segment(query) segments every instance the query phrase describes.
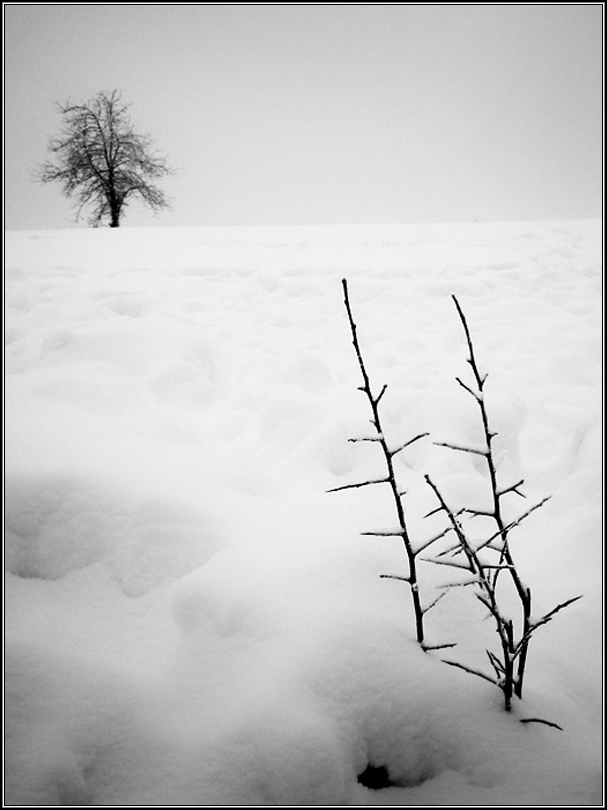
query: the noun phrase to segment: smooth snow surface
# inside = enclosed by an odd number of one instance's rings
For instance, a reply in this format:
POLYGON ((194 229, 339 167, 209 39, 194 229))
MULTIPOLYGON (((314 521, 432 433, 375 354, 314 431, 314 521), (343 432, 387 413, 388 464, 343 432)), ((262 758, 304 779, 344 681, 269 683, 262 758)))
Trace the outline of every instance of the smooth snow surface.
MULTIPOLYGON (((84 230, 9 233, 6 238, 6 803, 10 805, 600 805, 602 801, 601 700, 601 229, 599 221, 421 226, 84 230), (503 485, 523 479, 528 502, 512 495, 513 517, 548 494, 553 498, 512 533, 512 550, 539 617, 566 598, 584 596, 536 632, 531 644, 524 699, 507 715, 496 686, 441 662, 441 652, 424 653, 415 641, 409 586, 377 575, 408 573, 400 540, 360 534, 395 526, 394 507, 384 485, 327 493, 327 489, 384 475, 382 455, 374 442, 347 442, 373 432, 343 303, 341 278, 347 278, 359 338, 375 392, 389 384, 380 406, 386 435, 394 447, 423 431, 431 434, 394 457, 412 537, 419 544, 441 529, 442 516, 424 517, 436 504, 423 475, 429 473, 454 503, 483 509, 489 495, 481 459, 433 444, 480 442, 478 408, 454 377, 470 375, 466 345, 451 297, 455 293, 466 314, 480 365, 489 374, 485 398, 497 437, 503 485), (356 781, 369 765, 386 768, 392 786, 374 791, 356 781), (548 719, 564 729, 518 722, 530 716, 548 719)), ((468 588, 453 588, 426 617, 429 643, 459 642, 449 657, 486 671, 495 633, 468 588)), ((453 577, 451 569, 420 562, 422 599, 429 603, 453 577)))

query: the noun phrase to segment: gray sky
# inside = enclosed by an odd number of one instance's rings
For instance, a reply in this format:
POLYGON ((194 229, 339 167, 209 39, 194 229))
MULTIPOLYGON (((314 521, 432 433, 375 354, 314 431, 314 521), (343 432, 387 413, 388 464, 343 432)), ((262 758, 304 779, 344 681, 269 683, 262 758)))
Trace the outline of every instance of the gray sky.
POLYGON ((56 185, 43 186, 31 180, 33 169, 47 157, 46 143, 62 126, 53 102, 86 101, 100 90, 120 89, 137 129, 149 133, 179 174, 160 183, 174 200, 174 210, 157 217, 134 202, 123 221, 125 226, 269 225, 558 219, 600 217, 602 212, 602 4, 441 5, 437 4, 113 4, 107 5, 5 4, 5 228, 42 229, 75 227, 73 209, 56 185))

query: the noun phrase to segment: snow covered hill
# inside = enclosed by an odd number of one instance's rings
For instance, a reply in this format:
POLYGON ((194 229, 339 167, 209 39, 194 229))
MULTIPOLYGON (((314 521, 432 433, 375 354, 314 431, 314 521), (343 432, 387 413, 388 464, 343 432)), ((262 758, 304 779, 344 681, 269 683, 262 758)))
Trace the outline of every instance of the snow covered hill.
MULTIPOLYGON (((6 292, 5 406, 6 722, 5 803, 15 805, 600 805, 602 801, 601 514, 601 224, 593 221, 535 223, 235 228, 81 230, 7 233, 5 242, 6 292), (394 523, 393 506, 383 486, 326 493, 329 489, 383 474, 381 454, 372 442, 347 442, 370 433, 369 415, 343 303, 341 278, 347 278, 360 341, 376 392, 388 385, 381 404, 385 428, 395 445, 425 431, 430 435, 396 457, 411 533, 419 544, 432 534, 427 472, 462 503, 474 503, 486 489, 485 473, 472 457, 437 446, 433 441, 471 442, 478 433, 478 411, 454 378, 469 374, 465 341, 450 295, 455 294, 464 308, 487 383, 487 406, 499 438, 500 468, 505 477, 523 478, 530 502, 553 496, 512 534, 512 551, 540 614, 569 597, 584 595, 533 636, 524 697, 506 714, 495 686, 442 663, 438 652, 424 653, 416 643, 408 587, 379 573, 407 574, 406 560, 399 539, 360 534, 394 523), (380 790, 369 787, 369 765, 386 778, 380 790), (563 728, 519 723, 524 716, 546 718, 563 728)), ((466 588, 453 589, 426 617, 429 642, 458 642, 451 657, 483 669, 495 635, 466 588)), ((421 563, 421 587, 428 602, 448 580, 442 567, 421 563)))

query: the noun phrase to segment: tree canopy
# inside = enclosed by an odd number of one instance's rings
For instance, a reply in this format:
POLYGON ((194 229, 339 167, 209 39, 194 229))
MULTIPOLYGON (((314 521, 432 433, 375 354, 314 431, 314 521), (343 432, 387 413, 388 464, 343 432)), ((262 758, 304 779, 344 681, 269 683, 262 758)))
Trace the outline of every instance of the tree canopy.
POLYGON ((160 178, 173 173, 167 166, 165 158, 151 150, 152 140, 149 135, 136 132, 127 113, 129 105, 122 104, 120 92, 115 90, 110 93, 100 92, 90 101, 80 104, 56 104, 63 117, 64 128, 60 135, 49 140, 48 148, 54 157, 41 165, 37 171, 37 177, 42 183, 61 182, 64 196, 74 198, 77 208, 76 221, 80 218, 85 208, 89 208, 88 223, 94 227, 107 223, 111 227, 118 227, 125 210, 131 200, 136 198, 156 213, 170 206, 167 197, 154 183, 160 178))

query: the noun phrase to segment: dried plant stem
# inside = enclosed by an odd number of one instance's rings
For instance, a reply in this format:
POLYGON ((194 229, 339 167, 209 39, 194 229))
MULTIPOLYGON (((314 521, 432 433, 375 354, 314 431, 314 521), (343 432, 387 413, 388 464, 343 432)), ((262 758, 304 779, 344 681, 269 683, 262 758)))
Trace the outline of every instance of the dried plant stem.
MULTIPOLYGON (((495 674, 495 678, 453 661, 445 662, 493 682, 503 691, 505 710, 511 710, 513 696, 521 698, 531 636, 538 627, 550 621, 557 612, 581 598, 578 596, 561 603, 539 619, 532 620, 532 590, 524 584, 516 567, 509 544, 509 532, 549 499, 544 499, 530 508, 515 520, 508 522, 503 517, 502 499, 512 493, 525 498, 519 487, 523 486, 524 480, 500 488, 492 442, 497 434, 491 430, 483 389, 488 376, 480 373, 466 317, 456 297, 452 296, 465 334, 469 355, 467 359, 474 377, 474 384, 469 385, 456 377, 457 382, 476 402, 480 413, 483 431, 484 446, 472 448, 448 442, 435 443, 453 450, 480 455, 486 461, 491 497, 491 508, 487 510, 463 509, 456 513, 448 506, 438 488, 427 475, 426 479, 441 505, 427 516, 442 510, 449 520, 448 530, 454 533, 457 540, 456 544, 429 561, 469 571, 473 578, 444 586, 448 588, 465 585, 477 586, 476 596, 494 619, 501 649, 501 659, 488 650, 487 654, 495 674), (520 629, 516 638, 514 622, 506 616, 498 600, 497 587, 502 570, 510 578, 521 607, 520 629), (495 522, 496 530, 490 537, 474 545, 469 541, 460 518, 465 515, 489 517, 495 522), (497 563, 480 556, 482 550, 498 553, 497 563), (464 560, 453 560, 454 556, 463 552, 464 560)), ((526 722, 545 722, 550 725, 547 721, 531 720, 526 722)))
POLYGON ((384 434, 379 407, 380 402, 387 389, 385 384, 377 395, 373 394, 369 375, 362 354, 357 334, 357 328, 353 316, 349 298, 347 281, 343 278, 342 283, 345 308, 347 313, 353 344, 363 381, 363 385, 359 389, 366 395, 372 414, 371 422, 376 432, 373 437, 362 439, 355 439, 351 441, 375 441, 381 449, 385 461, 386 469, 385 477, 337 487, 328 491, 336 491, 375 484, 387 484, 390 488, 396 512, 398 529, 389 531, 365 532, 379 536, 401 536, 408 562, 408 575, 400 577, 387 577, 406 581, 409 585, 414 613, 417 642, 424 647, 424 614, 429 608, 424 609, 421 602, 416 557, 420 550, 414 549, 407 526, 405 511, 402 500, 404 493, 399 490, 393 459, 396 455, 414 442, 428 434, 422 433, 394 449, 390 449, 384 434))
MULTIPOLYGON (((457 382, 473 397, 479 408, 482 422, 485 445, 483 454, 486 461, 489 477, 492 502, 492 510, 487 514, 494 519, 497 529, 497 535, 501 544, 500 562, 505 561, 521 605, 522 615, 522 636, 525 640, 519 654, 515 682, 515 694, 520 698, 522 694, 524 676, 528 653, 529 633, 531 625, 532 598, 531 591, 522 581, 514 563, 509 545, 509 533, 510 527, 504 519, 502 508, 502 498, 512 491, 522 496, 518 489, 524 482, 523 480, 502 490, 498 484, 497 471, 492 443, 497 434, 490 429, 489 418, 484 397, 484 387, 488 375, 482 376, 477 363, 472 339, 466 318, 457 298, 454 294, 452 298, 459 316, 465 335, 469 353, 468 362, 472 370, 476 386, 476 390, 469 387, 458 378, 457 382)), ((500 573, 500 568, 492 575, 495 585, 500 573)))
POLYGON ((480 559, 477 550, 472 546, 456 516, 447 504, 438 488, 428 475, 424 477, 439 501, 441 510, 445 512, 458 541, 459 547, 464 553, 467 562, 463 563, 437 559, 429 561, 469 570, 472 574, 472 579, 463 583, 478 586, 477 597, 488 610, 494 619, 503 657, 499 660, 494 654, 487 652, 496 676, 492 677, 454 661, 443 659, 445 663, 459 668, 483 678, 499 686, 503 693, 505 710, 510 711, 515 687, 514 666, 514 642, 512 622, 502 615, 497 598, 495 578, 490 575, 495 566, 480 559))

